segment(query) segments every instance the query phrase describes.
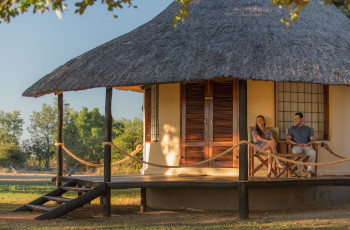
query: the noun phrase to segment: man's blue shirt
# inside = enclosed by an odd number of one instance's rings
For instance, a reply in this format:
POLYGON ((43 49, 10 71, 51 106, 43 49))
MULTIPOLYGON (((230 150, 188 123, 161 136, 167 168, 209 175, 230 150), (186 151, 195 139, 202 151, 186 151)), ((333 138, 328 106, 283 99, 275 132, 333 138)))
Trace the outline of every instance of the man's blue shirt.
POLYGON ((304 125, 300 126, 296 125, 297 126, 292 126, 288 131, 287 136, 291 136, 293 141, 299 144, 303 143, 304 144, 308 143, 310 139, 310 137, 314 136, 314 134, 312 128, 309 127, 304 125))

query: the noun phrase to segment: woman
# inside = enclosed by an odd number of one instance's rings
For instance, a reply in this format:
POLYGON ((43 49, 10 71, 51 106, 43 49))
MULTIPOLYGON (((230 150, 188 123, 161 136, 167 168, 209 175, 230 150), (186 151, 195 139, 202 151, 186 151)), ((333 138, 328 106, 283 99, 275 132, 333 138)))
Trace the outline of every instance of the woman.
MULTIPOLYGON (((256 127, 253 131, 252 134, 254 138, 254 143, 260 148, 269 153, 277 154, 277 144, 273 136, 273 132, 270 130, 265 128, 266 122, 265 123, 265 119, 262 115, 258 115, 256 119, 256 127)), ((271 177, 272 158, 271 155, 268 155, 268 172, 266 176, 269 178, 271 177)), ((277 167, 281 168, 282 170, 286 166, 282 163, 277 159, 276 158, 277 167)))

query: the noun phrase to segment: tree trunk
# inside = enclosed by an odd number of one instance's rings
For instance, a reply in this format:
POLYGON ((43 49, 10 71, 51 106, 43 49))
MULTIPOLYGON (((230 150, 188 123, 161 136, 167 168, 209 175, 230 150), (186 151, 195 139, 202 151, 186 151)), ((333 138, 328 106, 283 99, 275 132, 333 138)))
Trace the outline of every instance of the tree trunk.
POLYGON ((46 171, 47 170, 51 169, 50 168, 50 162, 49 164, 50 159, 48 158, 47 157, 45 164, 46 171))
POLYGON ((41 168, 41 157, 39 157, 38 162, 38 169, 40 172, 41 168))

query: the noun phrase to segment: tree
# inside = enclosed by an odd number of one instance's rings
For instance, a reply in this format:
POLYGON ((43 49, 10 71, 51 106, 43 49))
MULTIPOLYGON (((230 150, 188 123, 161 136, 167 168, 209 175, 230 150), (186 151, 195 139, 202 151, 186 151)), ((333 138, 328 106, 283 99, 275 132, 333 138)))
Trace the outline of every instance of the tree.
POLYGON ((30 146, 31 153, 37 157, 39 164, 38 163, 40 169, 41 163, 43 161, 47 170, 50 168, 50 160, 55 152, 55 148, 54 144, 56 131, 57 113, 56 109, 51 106, 44 103, 40 112, 33 111, 33 113, 30 117, 30 126, 28 130, 31 135, 31 148, 30 146))
POLYGON ((20 111, 13 111, 13 113, 5 113, 4 111, 0 111, 0 126, 1 124, 0 131, 0 141, 8 140, 12 139, 13 140, 18 140, 22 134, 23 130, 23 126, 24 122, 22 118, 20 118, 20 111))
POLYGON ((22 135, 23 127, 22 127, 24 123, 22 118, 20 118, 20 111, 13 111, 12 113, 8 112, 0 111, 0 163, 7 166, 12 165, 16 165, 22 163, 26 160, 26 155, 22 153, 19 143, 20 136, 22 135))
MULTIPOLYGON (((11 19, 19 15, 27 12, 32 6, 33 10, 33 14, 37 12, 42 13, 51 11, 55 11, 58 17, 61 18, 61 13, 66 9, 67 5, 64 0, 3 0, 0 4, 0 22, 3 21, 9 23, 11 19)), ((294 21, 298 18, 300 9, 302 9, 308 4, 310 0, 271 0, 272 4, 277 6, 281 8, 286 7, 290 15, 289 17, 286 17, 282 20, 288 25, 290 20, 294 21)), ((101 3, 105 5, 108 11, 114 11, 119 8, 121 9, 126 6, 133 6, 133 0, 101 0, 101 3)), ((189 17, 190 13, 188 7, 192 0, 173 0, 182 4, 179 10, 176 14, 173 19, 174 24, 176 27, 177 22, 181 20, 183 21, 185 17, 189 17)), ((75 13, 83 14, 87 7, 94 5, 98 0, 86 0, 78 1, 76 0, 75 3, 76 8, 75 13)), ((331 4, 334 2, 340 0, 319 0, 327 4, 331 4)), ((341 0, 345 3, 350 11, 350 2, 347 0, 341 0)), ((114 17, 118 17, 115 14, 114 17)), ((138 6, 134 6, 135 8, 138 6)))
MULTIPOLYGON (((118 147, 128 153, 132 152, 136 149, 137 145, 142 144, 143 140, 143 123, 140 118, 136 118, 135 117, 133 121, 123 118, 120 119, 115 121, 114 120, 113 125, 112 133, 113 137, 113 143, 118 147)), ((113 172, 118 174, 125 173, 129 174, 134 173, 138 173, 142 166, 142 164, 134 160, 130 159, 129 160, 120 165, 116 168, 114 168, 113 172)), ((118 152, 112 147, 112 161, 114 162, 122 159, 126 157, 124 154, 118 152)), ((135 155, 137 157, 142 158, 142 151, 135 155)))
POLYGON ((103 158, 104 154, 104 149, 102 143, 104 140, 104 115, 101 114, 97 108, 92 109, 90 113, 87 108, 84 107, 79 113, 76 118, 75 123, 81 144, 79 149, 76 149, 76 154, 82 157, 86 160, 91 161, 96 163, 100 163, 103 158))

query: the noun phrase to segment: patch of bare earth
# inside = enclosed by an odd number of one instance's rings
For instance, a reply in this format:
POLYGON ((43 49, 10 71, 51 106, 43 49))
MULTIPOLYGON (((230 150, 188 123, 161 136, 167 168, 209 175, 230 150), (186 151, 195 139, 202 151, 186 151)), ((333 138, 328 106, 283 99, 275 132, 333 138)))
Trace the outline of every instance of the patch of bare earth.
MULTIPOLYGON (((73 220, 82 221, 87 220, 95 222, 99 220, 103 219, 104 223, 112 223, 118 225, 130 224, 137 225, 169 225, 184 224, 195 225, 228 224, 243 222, 238 219, 238 213, 231 211, 210 211, 188 210, 156 210, 152 209, 144 213, 139 213, 139 206, 112 206, 112 218, 102 218, 102 206, 93 206, 85 205, 85 206, 70 213, 56 220, 50 220, 51 224, 58 224, 73 220)), ((297 224, 319 224, 340 223, 344 226, 350 226, 350 203, 346 203, 325 208, 284 211, 262 212, 251 212, 249 222, 266 223, 291 222, 297 224)), ((44 222, 34 219, 41 213, 37 212, 22 212, 20 213, 7 213, 0 216, 0 226, 9 225, 19 225, 31 223, 32 224, 39 224, 44 222)))

